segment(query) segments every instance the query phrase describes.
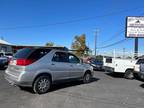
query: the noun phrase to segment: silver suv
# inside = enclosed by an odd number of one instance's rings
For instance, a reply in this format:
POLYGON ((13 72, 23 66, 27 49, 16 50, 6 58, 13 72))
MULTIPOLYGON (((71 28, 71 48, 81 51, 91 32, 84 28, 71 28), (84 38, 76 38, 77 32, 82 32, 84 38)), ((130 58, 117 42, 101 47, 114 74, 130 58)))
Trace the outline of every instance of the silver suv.
POLYGON ((10 63, 6 71, 5 72, 5 79, 10 83, 13 85, 16 85, 20 87, 20 88, 25 87, 32 87, 35 93, 41 94, 45 93, 49 91, 50 87, 54 82, 59 81, 73 79, 82 79, 84 83, 88 83, 90 82, 93 75, 93 69, 90 65, 82 63, 82 61, 77 57, 73 54, 67 51, 63 51, 54 49, 44 48, 25 48, 18 51, 10 62, 10 63))

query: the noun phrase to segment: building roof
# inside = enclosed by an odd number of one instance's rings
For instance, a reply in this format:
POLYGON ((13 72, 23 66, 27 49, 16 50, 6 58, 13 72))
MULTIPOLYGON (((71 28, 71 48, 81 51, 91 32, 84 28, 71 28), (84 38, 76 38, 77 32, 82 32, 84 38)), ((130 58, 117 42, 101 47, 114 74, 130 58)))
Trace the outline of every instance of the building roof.
POLYGON ((10 43, 4 40, 0 39, 0 44, 11 45, 10 43))

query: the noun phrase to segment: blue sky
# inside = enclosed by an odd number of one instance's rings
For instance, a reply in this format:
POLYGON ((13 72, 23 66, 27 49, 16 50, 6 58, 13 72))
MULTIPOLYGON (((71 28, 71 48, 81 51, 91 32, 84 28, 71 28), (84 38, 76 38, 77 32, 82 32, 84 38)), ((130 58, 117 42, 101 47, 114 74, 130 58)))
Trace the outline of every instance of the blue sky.
MULTIPOLYGON (((98 48, 118 41, 125 38, 125 22, 126 16, 137 16, 144 15, 144 5, 143 7, 144 1, 142 0, 0 0, 0 37, 4 37, 5 40, 13 44, 22 45, 43 45, 47 42, 53 42, 57 45, 65 46, 70 48, 72 42, 75 35, 80 35, 85 33, 87 38, 87 44, 89 44, 90 48, 94 50, 94 31, 99 28, 98 41, 98 48), (91 18, 88 20, 82 20, 77 22, 71 23, 57 24, 73 20, 82 19, 84 18, 91 18), (50 25, 48 26, 38 26, 40 25, 50 25), (119 32, 123 32, 116 37, 119 32), (102 17, 96 17, 100 15, 102 17)), ((133 51, 134 42, 132 38, 130 40, 124 43, 111 47, 103 49, 98 49, 99 52, 110 51, 114 49, 121 50, 124 48, 128 51, 133 51)), ((140 38, 139 47, 140 51, 144 51, 144 40, 140 38)))

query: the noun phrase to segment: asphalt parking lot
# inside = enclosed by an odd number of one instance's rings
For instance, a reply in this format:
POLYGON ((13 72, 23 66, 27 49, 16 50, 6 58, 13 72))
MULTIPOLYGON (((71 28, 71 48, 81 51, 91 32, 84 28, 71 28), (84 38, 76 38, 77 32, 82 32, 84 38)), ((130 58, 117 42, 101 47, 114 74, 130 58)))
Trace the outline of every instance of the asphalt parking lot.
POLYGON ((33 94, 33 93, 30 89, 22 90, 21 90, 17 87, 16 87, 9 85, 7 81, 5 81, 3 76, 4 72, 2 69, 0 72, 0 108, 144 108, 144 82, 143 82, 136 80, 131 80, 123 79, 121 75, 115 76, 111 75, 107 75, 106 73, 98 71, 95 71, 95 78, 92 83, 88 84, 82 84, 82 83, 77 81, 77 82, 66 83, 58 85, 54 85, 49 93, 43 95, 33 94))

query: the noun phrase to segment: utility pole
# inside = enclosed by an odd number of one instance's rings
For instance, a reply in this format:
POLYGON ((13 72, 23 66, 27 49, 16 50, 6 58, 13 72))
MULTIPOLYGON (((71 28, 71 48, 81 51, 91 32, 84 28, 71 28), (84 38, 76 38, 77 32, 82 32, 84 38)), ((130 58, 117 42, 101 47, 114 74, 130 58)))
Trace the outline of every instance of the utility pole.
POLYGON ((94 33, 95 39, 94 44, 95 42, 95 57, 97 54, 97 38, 99 30, 100 29, 96 29, 94 33))

